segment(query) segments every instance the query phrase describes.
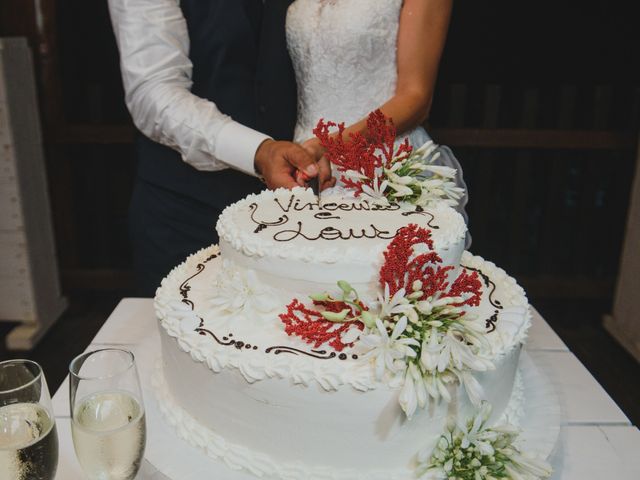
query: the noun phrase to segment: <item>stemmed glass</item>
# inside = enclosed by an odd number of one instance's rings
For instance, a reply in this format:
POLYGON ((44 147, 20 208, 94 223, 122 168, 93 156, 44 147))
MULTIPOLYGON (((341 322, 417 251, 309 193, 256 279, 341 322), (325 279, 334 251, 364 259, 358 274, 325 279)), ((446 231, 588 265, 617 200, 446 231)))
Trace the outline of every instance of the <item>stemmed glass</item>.
POLYGON ((48 387, 40 365, 30 360, 9 360, 0 363, 0 473, 2 478, 19 479, 53 480, 56 472, 58 460, 58 439, 48 387))
POLYGON ((109 348, 81 354, 70 363, 70 405, 72 421, 72 433, 75 450, 80 463, 86 475, 92 480, 131 480, 136 476, 143 458, 146 441, 145 415, 139 379, 133 354, 125 350, 109 348))

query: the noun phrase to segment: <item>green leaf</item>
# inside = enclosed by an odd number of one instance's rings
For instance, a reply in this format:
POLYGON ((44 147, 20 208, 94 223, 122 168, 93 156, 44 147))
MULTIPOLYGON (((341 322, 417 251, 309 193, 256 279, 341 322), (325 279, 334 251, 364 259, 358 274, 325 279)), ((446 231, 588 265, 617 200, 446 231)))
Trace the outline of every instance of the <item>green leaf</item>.
POLYGON ((341 280, 337 282, 337 284, 342 291, 343 291, 345 295, 348 295, 355 290, 353 288, 347 281, 341 280))
POLYGON ((360 317, 362 321, 368 328, 372 328, 375 326, 376 322, 376 317, 368 311, 365 310, 361 312, 360 317))
POLYGON ((325 311, 320 314, 327 320, 332 322, 339 323, 344 322, 347 316, 351 310, 349 309, 344 309, 339 312, 333 312, 325 311))
POLYGON ((326 292, 318 294, 312 294, 308 297, 315 301, 330 301, 331 299, 330 295, 326 292))

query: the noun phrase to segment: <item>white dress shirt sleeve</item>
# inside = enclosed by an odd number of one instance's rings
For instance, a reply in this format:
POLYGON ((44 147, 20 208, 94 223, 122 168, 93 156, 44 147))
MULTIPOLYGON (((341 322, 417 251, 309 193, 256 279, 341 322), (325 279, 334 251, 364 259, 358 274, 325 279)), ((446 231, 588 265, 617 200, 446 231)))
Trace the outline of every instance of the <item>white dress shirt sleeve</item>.
POLYGON ((254 157, 259 145, 269 137, 237 122, 221 112, 214 103, 191 93, 193 65, 188 56, 190 42, 186 22, 179 5, 179 0, 109 0, 109 7, 114 31, 119 49, 126 104, 138 129, 151 139, 175 149, 182 155, 183 160, 199 170, 217 170, 232 167, 255 176, 254 157))

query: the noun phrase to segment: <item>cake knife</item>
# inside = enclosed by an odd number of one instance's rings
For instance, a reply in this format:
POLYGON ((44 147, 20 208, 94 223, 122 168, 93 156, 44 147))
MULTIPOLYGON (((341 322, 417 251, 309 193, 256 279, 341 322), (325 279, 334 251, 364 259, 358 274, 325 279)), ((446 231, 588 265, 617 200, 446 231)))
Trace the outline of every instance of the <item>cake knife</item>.
POLYGON ((319 176, 317 175, 311 178, 304 172, 301 170, 297 170, 297 176, 302 178, 308 188, 311 188, 315 196, 319 198, 320 194, 319 183, 319 176))

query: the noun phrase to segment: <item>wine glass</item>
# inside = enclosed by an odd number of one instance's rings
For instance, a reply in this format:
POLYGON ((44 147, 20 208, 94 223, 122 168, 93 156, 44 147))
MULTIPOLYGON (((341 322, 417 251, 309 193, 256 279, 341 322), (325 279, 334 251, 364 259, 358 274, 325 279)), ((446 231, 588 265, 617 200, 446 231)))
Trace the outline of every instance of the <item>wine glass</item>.
POLYGON ((109 348, 81 354, 70 363, 70 400, 72 435, 76 454, 85 473, 90 480, 133 480, 142 463, 146 441, 145 415, 139 379, 133 354, 125 350, 109 348))
POLYGON ((10 360, 0 362, 0 473, 2 478, 23 479, 52 480, 56 472, 58 460, 58 440, 49 391, 44 374, 39 364, 29 360, 10 360))

